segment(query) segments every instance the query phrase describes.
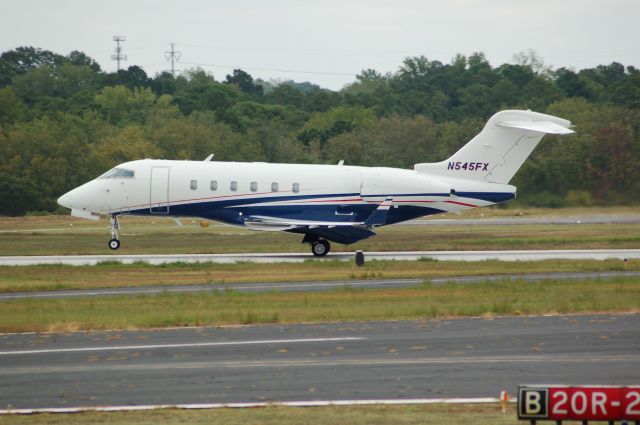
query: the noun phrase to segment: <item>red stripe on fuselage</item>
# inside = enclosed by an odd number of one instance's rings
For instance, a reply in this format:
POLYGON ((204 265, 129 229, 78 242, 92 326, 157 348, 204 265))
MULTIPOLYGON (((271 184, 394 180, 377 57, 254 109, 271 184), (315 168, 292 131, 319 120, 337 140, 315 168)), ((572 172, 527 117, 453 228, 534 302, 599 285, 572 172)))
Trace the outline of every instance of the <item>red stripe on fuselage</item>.
MULTIPOLYGON (((303 203, 331 203, 352 202, 360 202, 364 201, 363 199, 359 198, 355 199, 341 199, 319 200, 308 200, 292 201, 288 202, 286 201, 282 201, 280 202, 285 202, 290 204, 303 203)), ((277 202, 279 201, 275 201, 273 202, 277 202)))
POLYGON ((474 207, 474 208, 479 206, 476 205, 465 203, 454 201, 448 200, 443 202, 455 204, 463 206, 474 207))

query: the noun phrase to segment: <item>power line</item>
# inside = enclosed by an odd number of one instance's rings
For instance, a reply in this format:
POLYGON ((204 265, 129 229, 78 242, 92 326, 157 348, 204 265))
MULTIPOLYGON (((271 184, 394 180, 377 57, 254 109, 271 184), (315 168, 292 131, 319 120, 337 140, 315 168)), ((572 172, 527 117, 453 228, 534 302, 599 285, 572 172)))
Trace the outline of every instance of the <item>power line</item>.
POLYGON ((174 43, 170 43, 171 49, 170 51, 165 51, 165 56, 166 60, 171 62, 171 72, 174 77, 175 75, 175 62, 179 61, 181 56, 181 52, 177 52, 174 47, 174 43))
POLYGON ((352 73, 326 72, 316 71, 295 70, 285 69, 266 68, 248 67, 234 66, 214 64, 197 63, 189 62, 182 62, 183 64, 190 65, 212 67, 231 69, 239 69, 255 71, 267 71, 276 72, 293 73, 306 74, 325 75, 348 76, 355 76, 358 74, 352 73))
POLYGON ((117 42, 116 43, 115 53, 111 56, 112 60, 116 60, 117 62, 117 69, 119 72, 120 68, 120 61, 123 60, 127 60, 127 56, 122 54, 122 49, 120 45, 120 43, 126 41, 126 37, 124 36, 113 36, 113 41, 117 42))

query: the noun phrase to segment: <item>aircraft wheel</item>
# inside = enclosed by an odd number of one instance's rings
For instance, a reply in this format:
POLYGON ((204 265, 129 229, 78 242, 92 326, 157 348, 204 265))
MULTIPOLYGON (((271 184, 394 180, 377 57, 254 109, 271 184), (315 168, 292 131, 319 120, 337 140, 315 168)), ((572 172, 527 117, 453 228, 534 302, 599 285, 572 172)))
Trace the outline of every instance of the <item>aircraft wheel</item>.
POLYGON ((120 241, 117 239, 111 239, 108 244, 109 248, 112 250, 117 250, 120 246, 120 241))
POLYGON ((311 249, 314 256, 321 257, 325 256, 330 250, 330 245, 328 241, 324 240, 319 240, 315 242, 312 245, 311 249))

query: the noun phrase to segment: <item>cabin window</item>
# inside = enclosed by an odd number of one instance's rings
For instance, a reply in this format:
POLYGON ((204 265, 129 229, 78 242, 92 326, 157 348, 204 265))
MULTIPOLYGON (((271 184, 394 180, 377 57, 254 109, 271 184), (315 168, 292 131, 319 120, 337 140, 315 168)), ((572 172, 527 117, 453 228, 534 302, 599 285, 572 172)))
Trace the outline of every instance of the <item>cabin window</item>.
POLYGON ((237 189, 237 181, 231 181, 230 186, 230 190, 232 191, 236 191, 237 189))
POLYGON ((299 183, 293 183, 292 188, 292 192, 297 193, 299 192, 299 183))
POLYGON ((190 189, 192 190, 196 190, 197 188, 197 180, 191 180, 190 183, 190 189))
POLYGON ((271 191, 274 192, 278 192, 278 184, 277 182, 273 182, 271 185, 271 191))
POLYGON ((212 180, 211 182, 210 180, 210 190, 212 191, 216 191, 218 185, 216 180, 212 180))
POLYGON ((113 168, 99 177, 100 178, 134 178, 135 174, 136 173, 132 170, 125 169, 121 168, 113 168))
POLYGON ((250 189, 252 192, 256 192, 258 188, 258 186, 257 181, 256 183, 255 181, 250 183, 250 189))

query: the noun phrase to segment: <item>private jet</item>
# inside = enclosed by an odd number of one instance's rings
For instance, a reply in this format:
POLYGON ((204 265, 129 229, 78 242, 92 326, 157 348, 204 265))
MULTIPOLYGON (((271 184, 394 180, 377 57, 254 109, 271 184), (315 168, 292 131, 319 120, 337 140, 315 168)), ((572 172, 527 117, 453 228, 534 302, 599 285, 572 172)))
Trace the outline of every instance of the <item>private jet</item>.
POLYGON ((282 231, 304 235, 301 242, 310 244, 313 255, 321 257, 330 252, 330 243, 351 244, 375 235, 374 228, 430 215, 487 206, 513 199, 516 195, 516 187, 509 182, 545 134, 564 135, 573 133, 570 121, 556 117, 527 110, 507 110, 496 113, 488 121, 482 131, 447 160, 435 163, 417 163, 412 169, 348 166, 341 161, 336 165, 290 164, 255 162, 228 162, 214 161, 211 155, 203 161, 144 159, 124 163, 61 196, 57 201, 61 206, 71 209, 71 216, 94 220, 107 215, 110 219, 111 239, 107 244, 114 251, 120 247, 118 216, 123 215, 162 217, 196 217, 260 231, 282 231))

